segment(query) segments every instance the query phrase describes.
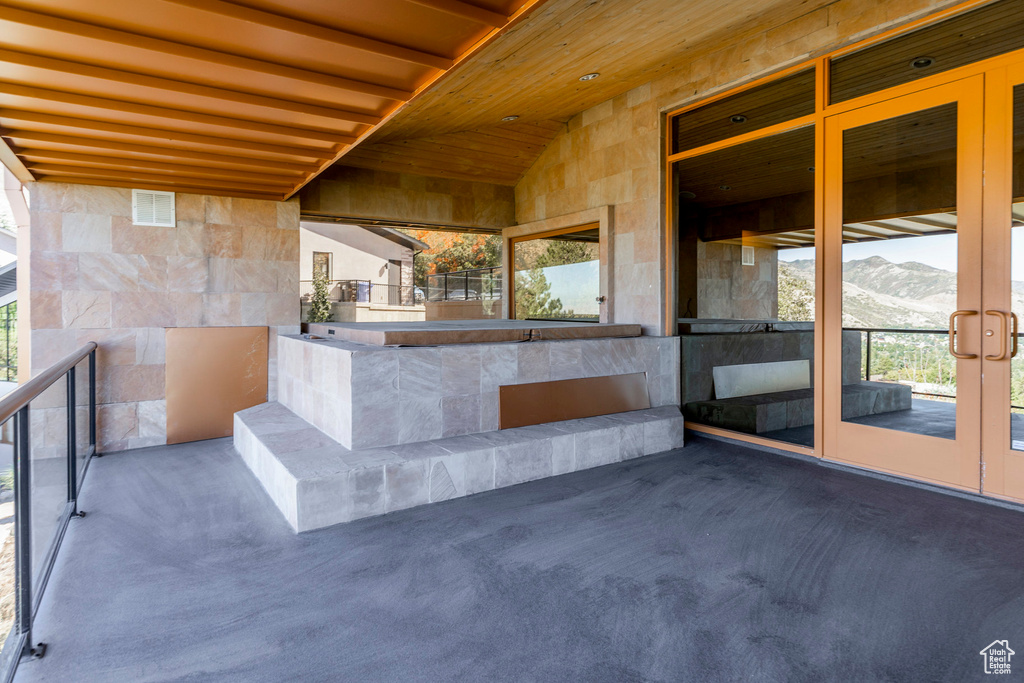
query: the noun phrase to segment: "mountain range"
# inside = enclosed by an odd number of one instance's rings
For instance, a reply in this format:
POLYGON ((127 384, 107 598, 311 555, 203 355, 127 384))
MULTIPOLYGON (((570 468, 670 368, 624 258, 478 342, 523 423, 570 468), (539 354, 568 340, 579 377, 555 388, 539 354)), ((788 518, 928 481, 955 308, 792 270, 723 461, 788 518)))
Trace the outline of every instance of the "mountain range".
MULTIPOLYGON (((956 309, 956 273, 917 262, 892 263, 880 255, 846 262, 843 268, 843 326, 848 327, 885 327, 931 329, 944 329, 948 327, 949 314, 956 309)), ((806 259, 780 263, 780 267, 788 266, 792 274, 805 280, 813 287, 814 273, 814 260, 806 259)), ((1012 311, 1024 313, 1024 282, 1014 281, 1012 285, 1012 311)))

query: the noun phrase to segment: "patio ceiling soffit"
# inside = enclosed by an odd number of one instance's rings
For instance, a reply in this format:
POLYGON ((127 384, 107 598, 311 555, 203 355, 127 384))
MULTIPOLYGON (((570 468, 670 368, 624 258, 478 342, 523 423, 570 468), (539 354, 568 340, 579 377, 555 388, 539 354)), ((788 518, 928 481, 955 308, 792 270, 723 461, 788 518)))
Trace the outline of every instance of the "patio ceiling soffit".
POLYGON ((0 23, 0 160, 23 182, 36 180, 120 186, 269 199, 286 199, 454 69, 545 0, 367 0, 338 3, 327 0, 247 0, 244 4, 222 0, 18 0, 4 1, 0 23))

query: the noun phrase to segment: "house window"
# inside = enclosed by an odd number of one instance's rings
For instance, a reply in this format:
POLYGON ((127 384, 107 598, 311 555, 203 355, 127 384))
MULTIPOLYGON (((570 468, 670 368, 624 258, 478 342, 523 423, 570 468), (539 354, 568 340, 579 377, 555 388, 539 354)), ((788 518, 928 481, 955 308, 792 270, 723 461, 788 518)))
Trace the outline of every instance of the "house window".
POLYGON ((600 316, 600 246, 599 227, 594 224, 585 226, 517 238, 511 240, 513 272, 513 317, 517 319, 545 319, 598 321, 600 316))
POLYGON ((332 281, 332 258, 333 254, 329 252, 313 252, 313 277, 315 278, 318 273, 323 273, 328 281, 332 281))

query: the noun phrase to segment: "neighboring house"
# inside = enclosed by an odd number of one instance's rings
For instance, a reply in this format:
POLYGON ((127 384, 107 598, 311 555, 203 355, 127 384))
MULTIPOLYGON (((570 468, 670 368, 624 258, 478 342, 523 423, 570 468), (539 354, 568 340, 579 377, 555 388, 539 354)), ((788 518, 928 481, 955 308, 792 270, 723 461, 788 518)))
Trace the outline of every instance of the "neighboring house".
POLYGON ((335 321, 424 320, 423 295, 413 284, 414 253, 429 248, 427 244, 392 228, 302 221, 300 232, 300 293, 303 303, 304 315, 311 294, 314 271, 324 272, 330 284, 330 295, 335 321))

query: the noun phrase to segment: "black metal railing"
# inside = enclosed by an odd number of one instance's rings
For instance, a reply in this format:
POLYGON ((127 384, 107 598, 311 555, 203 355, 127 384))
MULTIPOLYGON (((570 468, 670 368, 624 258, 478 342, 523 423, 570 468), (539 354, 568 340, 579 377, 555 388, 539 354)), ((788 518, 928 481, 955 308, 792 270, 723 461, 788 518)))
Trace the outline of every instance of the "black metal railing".
MULTIPOLYGON (((398 285, 383 283, 377 283, 367 280, 334 280, 328 282, 328 300, 338 302, 348 302, 398 306, 410 306, 423 304, 425 297, 423 292, 420 288, 409 285, 398 285)), ((304 285, 303 290, 304 297, 311 297, 312 287, 312 281, 300 281, 300 285, 304 285)))
POLYGON ((14 593, 13 622, 2 625, 3 648, 0 652, 0 681, 10 681, 21 658, 26 655, 42 657, 47 645, 33 642, 32 631, 35 615, 70 519, 86 515, 78 509, 78 494, 91 457, 96 455, 96 343, 90 342, 0 399, 0 425, 5 433, 13 423, 10 483, 13 491, 2 491, 0 501, 13 493, 12 538, 4 539, 1 553, 13 552, 13 576, 0 576, 0 584, 14 593), (64 379, 63 393, 58 384, 64 379))
POLYGON ((426 300, 432 302, 478 300, 496 300, 501 299, 502 276, 502 267, 489 267, 432 274, 427 276, 426 300))
MULTIPOLYGON (((919 329, 885 328, 845 327, 842 330, 865 333, 866 337, 864 348, 864 379, 870 382, 872 365, 872 352, 873 334, 890 334, 933 335, 948 337, 949 329, 919 329)), ((922 396, 928 396, 937 398, 956 399, 956 395, 941 393, 920 391, 914 386, 912 394, 922 396)), ((1024 410, 1024 406, 1010 405, 1014 409, 1024 410)), ((1024 333, 1018 333, 1018 337, 1024 336, 1024 333)))

